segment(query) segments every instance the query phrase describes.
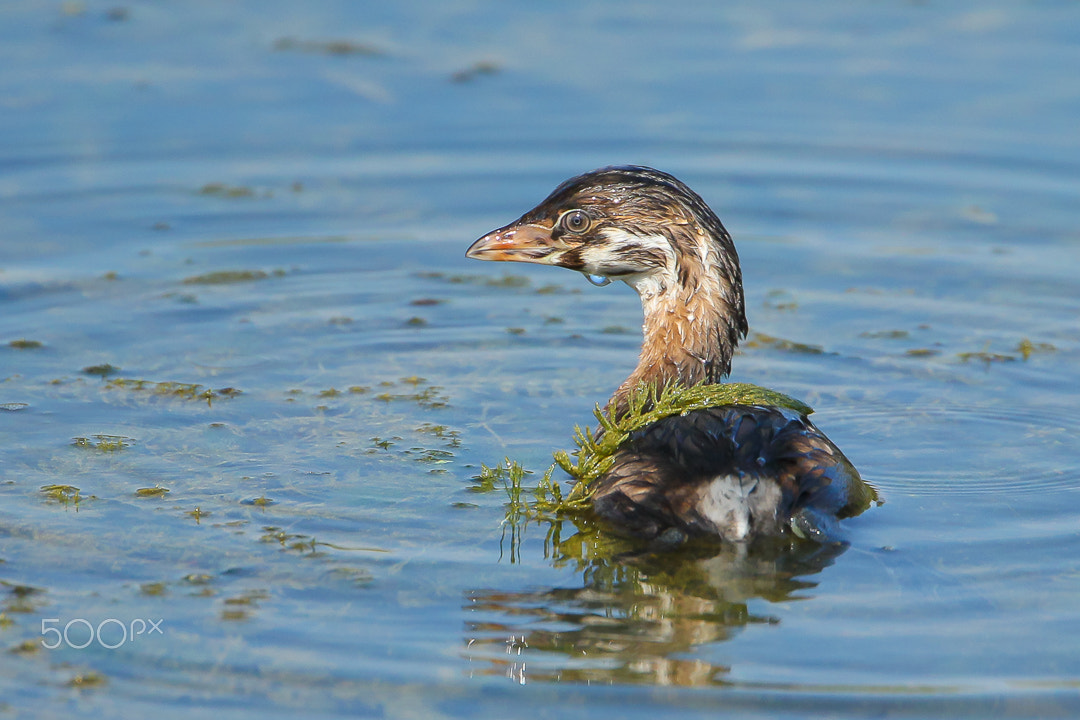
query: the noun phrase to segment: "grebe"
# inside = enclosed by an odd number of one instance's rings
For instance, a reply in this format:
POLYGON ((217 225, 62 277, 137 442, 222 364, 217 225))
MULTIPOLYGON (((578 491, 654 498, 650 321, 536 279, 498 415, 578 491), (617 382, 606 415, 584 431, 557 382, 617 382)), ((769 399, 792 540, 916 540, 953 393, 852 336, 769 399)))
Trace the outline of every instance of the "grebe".
MULTIPOLYGON (((610 398, 607 409, 617 415, 626 412, 631 394, 644 382, 659 391, 673 383, 685 386, 719 382, 729 373, 734 349, 748 331, 739 261, 731 236, 702 198, 675 177, 648 167, 624 166, 599 169, 568 180, 521 218, 478 239, 467 251, 467 258, 547 264, 583 272, 595 285, 622 279, 639 294, 644 312, 643 343, 637 367, 610 398)), ((635 432, 617 449, 612 467, 590 486, 593 510, 616 529, 643 538, 677 544, 692 536, 710 536, 743 543, 759 536, 793 533, 823 541, 838 539, 836 520, 862 513, 877 496, 842 453, 804 414, 785 408, 756 405, 722 405, 667 417, 635 432)))

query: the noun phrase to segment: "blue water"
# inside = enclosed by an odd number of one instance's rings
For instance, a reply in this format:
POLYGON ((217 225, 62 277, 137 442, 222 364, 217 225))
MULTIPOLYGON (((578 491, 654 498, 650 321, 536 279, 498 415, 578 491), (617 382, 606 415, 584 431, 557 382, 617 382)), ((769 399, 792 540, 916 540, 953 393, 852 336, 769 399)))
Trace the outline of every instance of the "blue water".
POLYGON ((676 7, 647 3, 204 3, 10 2, 0 9, 0 717, 548 717, 1073 717, 1080 713, 1080 458, 1077 450, 1080 350, 1080 78, 1080 7, 1075 3, 699 3, 676 7), (483 489, 473 477, 507 455, 539 474, 634 366, 641 315, 635 295, 619 283, 600 289, 561 269, 472 263, 462 256, 474 238, 521 215, 569 175, 612 163, 646 163, 676 174, 707 199, 734 235, 742 261, 751 329, 731 376, 798 396, 886 502, 849 522, 846 552, 760 550, 653 562, 612 558, 589 527, 506 521, 506 489, 483 489))

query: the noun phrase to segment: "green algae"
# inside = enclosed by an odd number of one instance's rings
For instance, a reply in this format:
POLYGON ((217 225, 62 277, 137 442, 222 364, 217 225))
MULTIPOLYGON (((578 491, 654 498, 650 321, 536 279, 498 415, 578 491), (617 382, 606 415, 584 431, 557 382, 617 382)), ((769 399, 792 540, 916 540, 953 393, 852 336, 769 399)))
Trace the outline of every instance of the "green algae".
POLYGON ((147 596, 156 597, 167 595, 167 584, 163 582, 149 582, 140 585, 140 593, 147 596))
POLYGON ((987 365, 998 363, 1012 362, 1016 360, 1017 356, 999 353, 994 353, 986 351, 980 351, 976 352, 965 352, 956 354, 958 358, 962 363, 967 363, 973 360, 979 361, 987 365))
POLYGON ((747 348, 768 348, 797 354, 820 355, 825 353, 824 349, 820 346, 803 343, 756 332, 742 345, 747 348))
POLYGON ((256 194, 252 188, 245 186, 233 186, 218 182, 204 184, 198 191, 200 195, 205 195, 232 199, 253 197, 256 194))
POLYGON ((774 310, 786 312, 793 311, 798 309, 798 303, 790 292, 785 290, 773 290, 768 292, 764 301, 764 306, 774 310))
POLYGON ((867 331, 859 334, 859 338, 876 339, 907 339, 910 335, 909 331, 903 330, 886 330, 884 331, 867 331))
MULTIPOLYGON (((401 393, 383 392, 374 396, 375 399, 387 403, 405 401, 414 402, 422 408, 431 409, 444 408, 449 405, 449 400, 442 392, 442 388, 434 385, 427 385, 427 379, 415 376, 400 378, 400 382, 413 388, 411 392, 401 393), (422 389, 420 385, 426 385, 422 389)), ((395 383, 387 381, 380 382, 380 387, 394 387, 395 383)))
POLYGON ((89 437, 77 437, 73 438, 73 446, 84 449, 93 450, 104 453, 118 452, 128 448, 135 443, 135 439, 124 436, 103 434, 95 434, 89 437))
POLYGON ((1056 347, 1049 343, 1040 342, 1034 343, 1025 337, 1017 345, 1016 350, 1021 356, 1024 361, 1027 361, 1031 356, 1035 354, 1056 352, 1056 347))
POLYGON ((171 491, 167 488, 156 486, 154 487, 140 488, 136 490, 134 494, 138 497, 143 498, 163 498, 171 491))
POLYGON ((196 507, 194 510, 188 511, 183 514, 191 517, 195 519, 196 524, 200 524, 203 517, 207 517, 213 514, 208 511, 203 511, 200 507, 196 507))
POLYGON ((146 392, 154 395, 189 400, 204 400, 211 406, 213 400, 221 398, 233 398, 242 394, 241 390, 231 387, 214 390, 199 384, 172 382, 159 382, 129 378, 116 378, 105 381, 105 389, 122 389, 134 392, 146 392))
POLYGON ((88 375, 104 377, 116 374, 121 369, 108 363, 99 365, 94 365, 85 367, 80 371, 84 374, 88 375))
POLYGON ((77 505, 81 501, 80 488, 71 485, 61 484, 49 484, 40 487, 40 492, 44 494, 47 500, 65 505, 71 503, 77 505))
POLYGON ((448 275, 442 272, 434 271, 416 273, 416 277, 424 279, 440 280, 453 284, 459 284, 480 285, 492 288, 517 289, 525 288, 531 285, 530 279, 525 276, 506 274, 496 277, 488 275, 470 274, 458 274, 448 275))
POLYGON ((100 673, 91 671, 89 672, 77 674, 65 684, 69 687, 77 689, 87 689, 100 687, 107 684, 107 680, 106 676, 100 673))
POLYGON ((297 52, 338 56, 360 56, 375 57, 385 55, 385 51, 370 43, 347 40, 303 40, 291 37, 281 37, 273 43, 273 50, 280 52, 297 52))
POLYGON ((8 343, 9 347, 20 350, 33 349, 40 349, 45 345, 39 341, 22 338, 22 339, 13 340, 8 343))
POLYGON ((260 270, 240 270, 236 271, 222 270, 186 277, 181 283, 188 285, 215 285, 257 281, 270 277, 267 272, 260 270))
POLYGON ((25 640, 7 649, 7 652, 14 655, 32 655, 41 651, 42 647, 40 642, 32 640, 25 640))
POLYGON ((496 74, 501 71, 501 66, 496 62, 489 60, 480 60, 461 70, 454 72, 451 76, 451 81, 459 84, 471 82, 482 76, 488 76, 496 74))

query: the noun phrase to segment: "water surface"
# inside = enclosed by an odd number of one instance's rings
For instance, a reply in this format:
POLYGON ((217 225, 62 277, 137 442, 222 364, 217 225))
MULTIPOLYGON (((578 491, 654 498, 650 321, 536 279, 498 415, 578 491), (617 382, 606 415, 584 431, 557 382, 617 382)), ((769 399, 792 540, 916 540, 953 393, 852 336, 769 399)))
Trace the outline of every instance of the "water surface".
POLYGON ((838 717, 1074 717, 1080 709, 1080 461, 1077 454, 1080 323, 1080 155, 1076 3, 996 4, 694 4, 677 10, 646 3, 556 3, 534 8, 491 3, 424 3, 398 8, 324 2, 315 9, 277 2, 184 5, 18 2, 0 9, 0 592, 0 717, 505 716, 513 702, 539 715, 838 717), (504 522, 507 493, 472 478, 507 455, 540 474, 635 364, 641 308, 625 285, 596 288, 565 270, 470 263, 462 255, 472 239, 517 217, 568 176, 609 163, 645 163, 673 172, 710 201, 738 242, 753 332, 735 361, 733 379, 768 385, 813 404, 816 420, 886 500, 849 524, 848 549, 764 546, 706 556, 613 559, 588 527, 504 522), (123 637, 118 627, 149 619, 162 630, 123 637), (70 630, 57 649, 42 626, 70 630))

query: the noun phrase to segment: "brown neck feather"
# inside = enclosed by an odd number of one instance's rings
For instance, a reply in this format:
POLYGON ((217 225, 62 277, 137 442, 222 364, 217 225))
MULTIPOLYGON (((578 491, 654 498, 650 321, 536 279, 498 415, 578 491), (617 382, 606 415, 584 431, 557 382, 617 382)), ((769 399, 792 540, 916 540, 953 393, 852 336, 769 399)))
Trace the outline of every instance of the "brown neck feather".
POLYGON ((707 383, 719 383, 729 372, 736 345, 747 332, 740 272, 737 257, 732 261, 729 254, 721 255, 712 243, 697 242, 682 252, 667 271, 630 282, 641 298, 644 315, 642 349, 637 367, 616 391, 609 402, 609 407, 620 413, 625 410, 628 397, 640 383, 648 383, 661 390, 673 382, 686 386, 707 383))

